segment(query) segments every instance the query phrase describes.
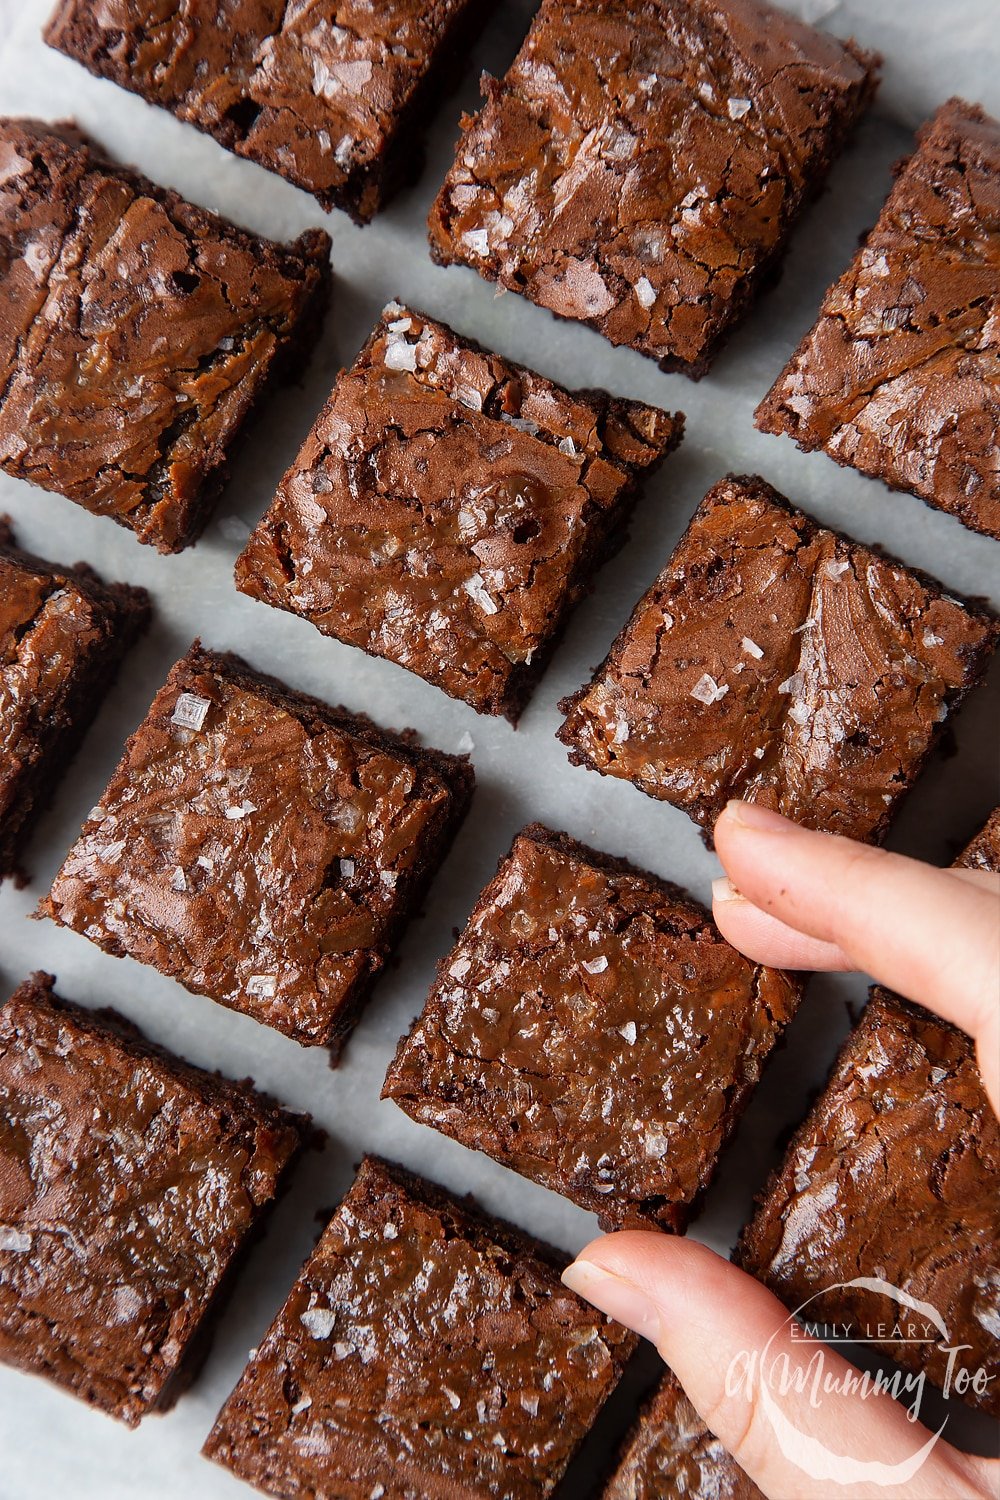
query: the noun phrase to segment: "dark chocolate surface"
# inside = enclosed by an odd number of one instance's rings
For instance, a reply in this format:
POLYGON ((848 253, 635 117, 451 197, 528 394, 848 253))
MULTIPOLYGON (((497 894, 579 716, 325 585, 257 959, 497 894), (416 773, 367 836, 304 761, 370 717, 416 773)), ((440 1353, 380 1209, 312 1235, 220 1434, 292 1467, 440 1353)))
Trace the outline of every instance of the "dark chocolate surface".
POLYGON ((626 1442, 617 1465, 603 1492, 600 1500, 764 1500, 762 1493, 711 1433, 684 1394, 670 1370, 642 1410, 626 1442))
POLYGON ((982 676, 1000 631, 1000 622, 980 605, 946 594, 935 581, 811 521, 759 478, 730 476, 707 494, 659 578, 639 603, 592 682, 562 704, 567 719, 559 733, 575 762, 634 783, 651 796, 674 802, 708 830, 730 797, 762 802, 807 825, 871 841, 883 838, 897 803, 916 777, 950 712, 982 676))
POLYGON ((329 285, 329 237, 314 229, 285 247, 244 231, 109 160, 72 126, 47 126, 35 121, 0 119, 0 466, 14 476, 67 496, 97 514, 108 515, 163 552, 176 552, 198 538, 223 482, 230 446, 271 376, 303 360, 318 333, 329 285))
POLYGON ((800 985, 788 975, 749 963, 723 940, 705 910, 679 890, 536 824, 517 836, 494 881, 483 892, 458 943, 439 968, 438 982, 389 1069, 382 1096, 394 1099, 407 1113, 598 1213, 603 1227, 681 1228, 713 1175, 721 1148, 734 1127, 769 1053, 798 1005, 800 985))
POLYGON ((353 1027, 368 989, 435 871, 465 811, 472 788, 472 769, 463 759, 438 754, 379 731, 368 721, 289 690, 232 656, 208 652, 196 643, 160 691, 42 904, 44 914, 83 933, 111 954, 134 956, 198 991, 308 1045, 337 1046, 353 1027))
POLYGON ((90 1013, 54 997, 51 977, 41 973, 21 986, 0 1010, 0 1359, 52 1380, 109 1414, 134 1426, 145 1413, 169 1406, 191 1372, 192 1346, 261 1214, 277 1193, 282 1175, 299 1148, 304 1122, 283 1113, 246 1084, 235 1084, 192 1067, 146 1043, 139 1033, 110 1012, 90 1013))
POLYGON ((550 1494, 617 1380, 637 1340, 561 1286, 558 1273, 566 1258, 399 1168, 369 1156, 220 1415, 205 1447, 206 1454, 268 1494, 300 1500, 366 1500, 373 1495, 402 1500, 536 1500, 550 1494))
POLYGON ((202 0, 198 5, 148 4, 140 0, 60 0, 44 34, 47 42, 91 69, 214 136, 223 146, 283 176, 314 195, 324 208, 344 207, 363 223, 372 217, 405 170, 414 173, 419 163, 416 139, 424 117, 436 105, 442 84, 493 0, 330 0, 292 5, 283 0, 202 0))
POLYGON ((789 434, 804 449, 823 448, 832 458, 951 513, 972 529, 1000 538, 1000 134, 1000 123, 976 107, 951 99, 919 132, 916 152, 904 166, 875 226, 842 278, 828 291, 817 320, 756 412, 757 425, 764 431, 789 434))
POLYGON ((81 740, 115 675, 122 656, 148 621, 149 603, 145 590, 121 584, 105 584, 85 565, 65 569, 19 550, 7 521, 0 516, 0 879, 16 872, 18 858, 34 823, 81 740))
POLYGON ((817 191, 842 141, 875 90, 877 59, 756 0, 544 0, 520 53, 501 82, 486 78, 484 108, 464 123, 455 163, 430 215, 431 252, 442 262, 462 262, 563 317, 585 321, 616 344, 629 345, 670 368, 701 376, 717 347, 779 257, 806 198, 817 191))
POLYGON ((236 566, 237 585, 243 592, 308 618, 323 632, 404 666, 483 712, 517 715, 543 668, 569 611, 588 587, 593 573, 622 540, 637 481, 680 441, 684 419, 639 403, 568 391, 457 336, 449 328, 392 303, 351 369, 343 375, 236 566))
POLYGON ((1000 1291, 1000 1209, 996 1189, 1000 1167, 1000 1126, 983 1089, 970 1037, 922 1009, 876 987, 855 1031, 849 1036, 823 1093, 797 1134, 740 1241, 736 1258, 794 1309, 812 1297, 805 1317, 847 1324, 905 1365, 941 1385, 949 1358, 937 1341, 871 1339, 871 1330, 896 1324, 907 1312, 898 1302, 867 1287, 837 1285, 859 1277, 878 1278, 936 1310, 947 1326, 949 1344, 967 1346, 958 1357, 963 1368, 984 1368, 993 1379, 981 1398, 970 1388, 965 1400, 1000 1415, 1000 1362, 996 1337, 1000 1291))

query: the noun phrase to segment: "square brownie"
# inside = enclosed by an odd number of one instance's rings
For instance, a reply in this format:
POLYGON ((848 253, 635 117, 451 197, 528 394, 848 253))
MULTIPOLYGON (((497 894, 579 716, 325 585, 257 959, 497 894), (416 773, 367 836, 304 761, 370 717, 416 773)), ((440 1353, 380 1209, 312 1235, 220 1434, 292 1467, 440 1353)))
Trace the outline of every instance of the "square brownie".
POLYGON ((992 873, 1000 873, 1000 806, 990 814, 985 825, 966 847, 956 860, 955 865, 960 867, 983 870, 992 873))
POLYGON ((559 732, 573 762, 635 783, 643 792, 681 807, 708 832, 729 798, 760 801, 809 826, 860 839, 880 841, 951 712, 981 677, 1000 633, 1000 623, 983 605, 947 594, 935 581, 813 522, 758 477, 728 476, 706 495, 663 572, 640 602, 590 684, 561 704, 567 718, 559 732))
POLYGON ((71 759, 113 681, 124 654, 149 621, 149 602, 145 590, 122 584, 105 584, 85 563, 63 568, 17 549, 8 520, 0 516, 0 879, 18 872, 18 859, 34 824, 71 759))
POLYGON ((43 33, 47 42, 88 68, 215 137, 224 147, 280 175, 314 195, 324 209, 343 207, 359 222, 366 223, 405 176, 415 176, 420 166, 421 129, 493 4, 485 0, 343 0, 291 5, 285 0, 202 0, 196 5, 150 7, 144 0, 61 0, 43 33))
POLYGON ((456 159, 428 221, 432 253, 440 263, 462 262, 560 316, 584 322, 610 339, 696 378, 704 374, 724 338, 777 265, 806 200, 819 190, 850 129, 870 101, 877 83, 878 59, 759 0, 543 0, 527 39, 503 81, 485 80, 486 103, 478 115, 465 119, 456 159))
POLYGON ((323 632, 405 667, 484 713, 505 714, 514 722, 545 667, 568 615, 602 562, 622 544, 639 477, 650 472, 681 439, 684 417, 600 394, 574 394, 457 336, 451 329, 392 303, 350 370, 344 373, 235 568, 238 589, 310 620, 323 632))
POLYGON ((46 1377, 129 1426, 174 1404, 206 1350, 211 1318, 301 1145, 308 1120, 286 1114, 252 1088, 194 1068, 152 1044, 113 1011, 89 1012, 54 996, 52 976, 36 973, 0 1010, 0 1361, 46 1377))
POLYGON ((672 1372, 668 1372, 639 1415, 625 1443, 618 1462, 601 1495, 601 1500, 668 1500, 672 1497, 708 1500, 765 1500, 763 1494, 709 1430, 684 1394, 672 1372))
POLYGON ((318 333, 329 290, 329 237, 313 229, 285 247, 238 228, 105 158, 98 147, 69 125, 48 126, 31 120, 0 119, 0 467, 12 475, 68 497, 96 514, 108 515, 163 552, 176 552, 198 538, 221 486, 231 445, 271 375, 297 370, 318 333))
POLYGON ((945 1345, 964 1346, 957 1363, 968 1371, 984 1368, 993 1378, 986 1390, 966 1389, 964 1400, 1000 1416, 1000 1361, 996 1339, 1000 1285, 1000 1127, 982 1086, 971 1040, 965 1033, 889 992, 876 988, 854 1032, 848 1037, 825 1088, 763 1194, 756 1214, 741 1236, 736 1258, 795 1311, 808 1301, 807 1319, 847 1326, 906 1367, 941 1385, 949 1365, 945 1345), (872 1289, 870 1279, 878 1279, 920 1304, 929 1304, 945 1328, 902 1341, 872 1335, 879 1325, 895 1326, 906 1314, 906 1303, 872 1289))
POLYGON ((765 1061, 797 1006, 802 986, 788 975, 752 964, 723 940, 706 911, 677 887, 536 824, 523 830, 478 902, 458 943, 443 963, 428 1001, 389 1068, 383 1092, 412 1116, 599 1214, 603 1228, 643 1227, 682 1230, 714 1173, 720 1152, 740 1117, 765 1061))
POLYGON ((284 1497, 397 1497, 406 1500, 452 1495, 468 1500, 533 1500, 550 1495, 619 1377, 637 1339, 564 1288, 558 1277, 568 1258, 403 1169, 369 1156, 216 1422, 203 1452, 267 1494, 284 1497))
POLYGON ((917 151, 902 168, 876 225, 844 275, 828 292, 817 320, 755 413, 761 431, 787 434, 804 450, 822 449, 834 459, 954 515, 972 529, 1000 539, 1000 377, 1000 124, 980 109, 952 99, 919 131, 917 151))
POLYGON ((369 989, 447 851, 472 795, 473 775, 470 764, 378 730, 370 721, 291 690, 232 655, 205 651, 198 641, 168 676, 41 906, 41 913, 84 934, 111 954, 131 956, 306 1045, 326 1045, 334 1056, 356 1022, 369 989))

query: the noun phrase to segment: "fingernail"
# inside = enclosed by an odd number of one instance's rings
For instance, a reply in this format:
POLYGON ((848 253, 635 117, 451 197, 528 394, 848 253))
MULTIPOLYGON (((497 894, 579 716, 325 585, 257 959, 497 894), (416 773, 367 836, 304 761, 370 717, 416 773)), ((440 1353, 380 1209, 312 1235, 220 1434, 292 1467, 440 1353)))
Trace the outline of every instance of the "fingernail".
POLYGON ((746 900, 727 877, 721 877, 712 881, 712 895, 713 905, 737 902, 745 902, 746 900))
POLYGON ((727 804, 725 813, 730 820, 738 825, 755 831, 772 832, 786 832, 794 828, 794 824, 777 812, 760 804, 731 799, 727 804))
POLYGON ((577 1260, 562 1272, 562 1283, 608 1316, 656 1344, 661 1340, 661 1324, 658 1309, 648 1296, 631 1282, 583 1260, 577 1260))

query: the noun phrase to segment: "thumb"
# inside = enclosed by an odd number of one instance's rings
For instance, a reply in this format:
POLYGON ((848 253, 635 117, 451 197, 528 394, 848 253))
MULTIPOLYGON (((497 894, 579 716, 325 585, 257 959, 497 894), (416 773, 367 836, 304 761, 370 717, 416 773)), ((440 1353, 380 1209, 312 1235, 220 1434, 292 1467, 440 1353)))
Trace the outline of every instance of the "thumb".
POLYGON ((962 1454, 908 1416, 903 1407, 869 1382, 832 1349, 806 1337, 768 1290, 702 1244, 661 1234, 623 1231, 592 1242, 564 1272, 563 1282, 598 1308, 654 1342, 705 1423, 770 1500, 865 1500, 966 1500, 994 1494, 998 1464, 962 1454))

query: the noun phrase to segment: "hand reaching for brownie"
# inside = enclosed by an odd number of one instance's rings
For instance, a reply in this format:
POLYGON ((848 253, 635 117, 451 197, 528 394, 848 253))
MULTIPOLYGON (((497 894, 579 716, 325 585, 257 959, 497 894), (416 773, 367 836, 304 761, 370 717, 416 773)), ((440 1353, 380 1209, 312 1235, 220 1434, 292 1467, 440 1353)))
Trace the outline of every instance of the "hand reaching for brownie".
MULTIPOLYGON (((815 1477, 786 1455, 767 1409, 776 1405, 773 1385, 763 1401, 758 1380, 732 1380, 753 1353, 804 1371, 819 1346, 791 1330, 787 1309, 759 1282, 695 1241, 635 1231, 606 1236, 587 1245, 563 1278, 572 1289, 653 1342, 676 1374, 695 1408, 749 1477, 770 1500, 817 1500, 829 1494, 833 1477, 842 1500, 943 1500, 992 1496, 1000 1480, 1000 1462, 964 1454, 908 1418, 902 1406, 886 1394, 843 1394, 817 1402, 807 1389, 780 1395, 781 1414, 816 1454, 843 1455, 824 1477, 815 1477), (913 1459, 926 1444, 924 1460, 913 1459)), ((714 915, 725 937, 754 961, 775 966, 832 970, 861 970, 962 1029, 974 1039, 984 1088, 995 1111, 1000 1109, 1000 951, 997 941, 1000 877, 966 859, 966 866, 943 870, 838 837, 808 831, 757 805, 730 803, 715 825, 715 845, 729 878, 715 883, 714 915)), ((828 1380, 851 1374, 847 1361, 825 1347, 822 1365, 828 1380)))

